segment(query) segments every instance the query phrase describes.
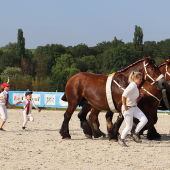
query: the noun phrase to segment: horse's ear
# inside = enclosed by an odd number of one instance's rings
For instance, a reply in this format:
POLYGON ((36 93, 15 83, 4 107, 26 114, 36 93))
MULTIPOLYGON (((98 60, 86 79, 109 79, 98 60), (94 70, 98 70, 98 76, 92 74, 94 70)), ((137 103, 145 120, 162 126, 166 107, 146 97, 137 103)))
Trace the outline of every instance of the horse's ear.
POLYGON ((148 57, 143 56, 143 58, 145 61, 146 63, 148 61, 148 57))
POLYGON ((148 57, 151 58, 151 56, 148 57))

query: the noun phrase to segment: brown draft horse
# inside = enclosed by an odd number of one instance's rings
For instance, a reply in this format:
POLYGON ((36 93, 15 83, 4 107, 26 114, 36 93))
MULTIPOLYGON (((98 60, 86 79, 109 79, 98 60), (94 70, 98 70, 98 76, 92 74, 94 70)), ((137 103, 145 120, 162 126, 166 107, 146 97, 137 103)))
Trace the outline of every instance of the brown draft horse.
MULTIPOLYGON (((62 124, 62 126, 60 130, 60 133, 63 138, 72 138, 70 137, 68 124, 69 126, 69 121, 74 111, 78 105, 83 105, 83 107, 81 111, 79 115, 80 121, 81 121, 81 125, 84 131, 84 133, 88 136, 92 134, 87 130, 91 130, 88 124, 86 119, 87 111, 92 108, 92 111, 96 109, 99 113, 101 110, 105 110, 109 112, 111 111, 108 104, 106 97, 106 83, 108 76, 109 75, 100 75, 89 73, 83 73, 83 72, 77 74, 70 78, 66 85, 65 91, 65 95, 63 98, 64 101, 68 100, 68 107, 64 115, 64 120, 62 124), (89 107, 84 107, 87 103, 86 100, 90 104, 89 107)), ((131 71, 139 71, 143 73, 144 77, 149 81, 155 84, 156 84, 159 89, 163 89, 165 87, 166 83, 164 79, 164 78, 157 81, 156 80, 160 77, 161 73, 159 69, 155 64, 154 60, 150 58, 144 56, 143 60, 141 60, 137 62, 131 67, 127 69, 123 72, 115 74, 114 79, 124 88, 126 88, 128 84, 128 78, 131 71)), ((120 99, 122 94, 122 89, 121 89, 114 83, 112 83, 111 88, 112 88, 112 92, 113 100, 117 110, 120 112, 122 103, 120 99)), ((98 125, 94 123, 93 125, 94 129, 97 128, 98 125)))
MULTIPOLYGON (((164 61, 164 63, 158 66, 161 72, 164 76, 166 81, 170 81, 170 62, 169 58, 168 60, 163 59, 164 61)), ((170 100, 170 86, 168 85, 167 85, 165 90, 166 90, 167 101, 161 100, 160 104, 157 109, 160 110, 169 110, 170 108, 170 104, 169 106, 170 100)), ((138 121, 135 117, 134 120, 134 129, 136 125, 137 125, 138 121)), ((143 131, 147 129, 147 127, 144 127, 141 131, 140 133, 143 134, 143 131)), ((152 119, 156 119, 158 117, 152 117, 152 119)), ((149 137, 151 136, 152 137, 153 135, 152 133, 149 137)), ((153 129, 155 128, 153 127, 152 127, 153 129)), ((152 139, 152 138, 148 138, 151 139, 152 139)))
MULTIPOLYGON (((154 125, 157 121, 157 117, 156 110, 151 109, 151 107, 147 108, 149 109, 144 109, 142 106, 141 109, 145 114, 148 118, 148 124, 140 131, 140 135, 141 133, 142 135, 144 130, 148 130, 147 138, 151 140, 154 139, 158 139, 162 137, 157 133, 157 132, 154 126, 154 125)), ((118 117, 118 118, 115 124, 113 126, 112 120, 113 114, 110 110, 108 113, 107 111, 106 117, 107 123, 107 127, 110 139, 117 139, 117 137, 116 137, 118 133, 119 128, 121 125, 123 121, 123 117, 118 117)), ((170 60, 164 60, 165 63, 160 65, 159 65, 161 73, 164 75, 166 80, 169 81, 170 81, 170 60)), ((167 103, 166 106, 163 100, 161 100, 161 102, 157 109, 162 110, 168 110, 170 107, 170 105, 167 109, 167 103)), ((166 95, 168 99, 168 106, 170 102, 170 86, 167 86, 166 89, 166 95)), ((96 112, 92 111, 94 112, 90 115, 90 119, 94 119, 94 117, 96 117, 95 113, 97 114, 96 112)), ((139 122, 138 119, 134 118, 134 129, 138 122, 139 122)), ((140 108, 140 104, 139 102, 139 106, 140 108)), ((143 100, 145 99, 144 97, 143 100)), ((147 101, 146 99, 145 101, 147 101)))
MULTIPOLYGON (((147 101, 146 96, 140 101, 139 106, 143 112, 144 112, 148 119, 148 123, 140 132, 142 135, 144 130, 148 130, 147 138, 151 140, 154 139, 158 139, 161 137, 157 132, 154 126, 154 125, 157 121, 157 113, 156 115, 157 109, 162 110, 166 110, 170 109, 170 104, 169 106, 170 100, 170 85, 166 86, 166 94, 168 101, 165 103, 167 103, 165 106, 164 100, 161 100, 160 106, 157 107, 153 109, 154 108, 150 107, 146 108, 147 105, 152 106, 150 105, 151 101, 147 101), (148 103, 145 106, 145 108, 141 106, 141 103, 142 101, 148 103)), ((115 124, 113 125, 112 121, 113 113, 111 112, 107 112, 106 117, 107 123, 107 127, 109 134, 110 139, 117 139, 116 137, 118 133, 119 127, 120 127, 123 120, 123 117, 118 117, 118 118, 115 124)), ((165 63, 159 65, 161 73, 165 76, 166 81, 170 81, 170 60, 164 60, 165 63)), ((134 125, 133 129, 135 129, 136 126, 139 121, 137 120, 139 119, 134 118, 134 125)), ((93 112, 90 116, 91 119, 94 119, 94 114, 93 112)), ((154 92, 150 92, 153 94, 155 93, 152 93, 157 91, 154 91, 153 90, 155 88, 151 89, 154 92)))
MULTIPOLYGON (((164 76, 166 81, 170 81, 170 60, 169 59, 167 60, 164 59, 164 63, 160 65, 159 64, 159 68, 161 72, 164 76)), ((170 107, 170 106, 166 106, 166 105, 163 100, 162 100, 159 107, 157 108, 160 110, 168 110, 170 107)), ((167 86, 166 89, 166 94, 168 101, 168 105, 170 102, 170 86, 167 86)))
MULTIPOLYGON (((142 99, 140 103, 139 104, 140 109, 145 113, 149 121, 145 127, 142 132, 142 134, 144 130, 148 130, 147 138, 150 139, 154 139, 162 137, 157 133, 157 132, 154 126, 154 125, 157 121, 157 106, 155 103, 155 107, 152 108, 151 106, 154 106, 154 103, 159 101, 155 100, 154 100, 153 96, 147 93, 142 99), (151 98, 149 101, 148 98, 151 98), (141 104, 142 101, 142 106, 141 104)), ((117 140, 118 132, 119 129, 123 121, 124 120, 122 116, 119 116, 117 120, 114 125, 113 125, 112 121, 113 113, 112 111, 108 111, 106 115, 107 125, 107 127, 109 135, 110 140, 112 139, 117 140)), ((100 131, 99 126, 98 118, 99 110, 95 109, 97 108, 92 108, 91 113, 89 117, 88 123, 90 124, 92 131, 92 135, 97 138, 98 137, 104 135, 102 136, 106 136, 100 131)), ((161 94, 161 91, 159 91, 154 87, 150 87, 148 91, 153 95, 156 96, 161 94)), ((88 136, 87 133, 87 132, 85 133, 87 137, 91 137, 89 132, 88 136)), ((135 119, 135 125, 139 122, 137 121, 139 120, 135 119)), ((85 107, 87 110, 87 108, 84 104, 83 108, 85 111, 85 107)), ((143 93, 143 90, 141 90, 141 93, 143 93)), ((118 99, 121 100, 121 99, 122 98, 118 99)), ((144 93, 146 93, 145 91, 144 93)), ((169 90, 170 92, 170 89, 169 90)), ((80 118, 80 115, 79 116, 80 118)))

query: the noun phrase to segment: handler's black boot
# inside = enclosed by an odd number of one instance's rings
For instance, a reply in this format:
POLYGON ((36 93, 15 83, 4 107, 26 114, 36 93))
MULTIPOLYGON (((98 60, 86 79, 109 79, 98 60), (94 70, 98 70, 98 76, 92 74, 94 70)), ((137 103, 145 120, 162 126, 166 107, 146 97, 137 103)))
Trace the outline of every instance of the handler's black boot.
POLYGON ((140 138, 139 133, 137 134, 134 132, 132 136, 134 141, 138 143, 141 143, 142 142, 140 138))
POLYGON ((128 145, 126 145, 125 140, 126 139, 121 139, 121 137, 118 137, 118 142, 121 146, 128 147, 128 145))

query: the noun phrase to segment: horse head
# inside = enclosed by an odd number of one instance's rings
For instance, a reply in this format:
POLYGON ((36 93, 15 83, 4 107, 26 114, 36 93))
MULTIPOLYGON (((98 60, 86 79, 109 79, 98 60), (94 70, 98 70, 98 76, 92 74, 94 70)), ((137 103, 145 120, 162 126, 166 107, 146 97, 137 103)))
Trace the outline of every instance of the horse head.
POLYGON ((166 67, 165 65, 165 71, 164 69, 165 74, 163 75, 165 75, 165 79, 168 81, 170 81, 170 60, 169 59, 167 60, 163 59, 165 63, 166 67))
POLYGON ((150 57, 143 57, 144 61, 144 67, 145 71, 144 75, 144 79, 150 82, 151 81, 152 81, 152 85, 155 84, 157 86, 158 90, 162 90, 162 89, 166 88, 167 82, 165 80, 164 76, 160 71, 158 66, 156 65, 154 60, 149 56, 150 57))

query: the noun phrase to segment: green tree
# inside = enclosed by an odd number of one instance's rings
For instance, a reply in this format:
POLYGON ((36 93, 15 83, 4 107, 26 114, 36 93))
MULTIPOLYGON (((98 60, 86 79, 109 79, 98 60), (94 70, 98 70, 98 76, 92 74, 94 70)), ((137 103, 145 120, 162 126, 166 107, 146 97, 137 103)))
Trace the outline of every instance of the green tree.
POLYGON ((110 58, 109 60, 110 56, 111 52, 112 54, 112 50, 107 50, 105 51, 104 52, 104 53, 97 55, 96 59, 99 65, 99 68, 98 73, 101 74, 109 74, 110 72, 109 73, 110 63, 110 58))
POLYGON ((17 67, 18 65, 19 60, 17 59, 16 55, 16 51, 14 50, 6 50, 8 51, 3 51, 0 55, 0 69, 2 72, 5 68, 6 70, 6 67, 17 67))
POLYGON ((50 89, 50 83, 51 81, 49 77, 44 78, 40 77, 42 78, 35 77, 34 81, 33 79, 32 82, 32 86, 34 91, 49 91, 50 89))
POLYGON ((12 50, 17 48, 17 43, 13 43, 9 42, 6 46, 0 48, 0 50, 12 50))
POLYGON ((135 61, 135 57, 133 51, 130 49, 128 49, 124 47, 117 47, 119 48, 115 48, 111 51, 113 52, 111 53, 109 58, 110 60, 110 67, 109 69, 110 73, 113 72, 115 72, 126 67, 126 66, 135 61))
POLYGON ((145 41, 143 47, 143 55, 145 56, 149 56, 153 57, 154 52, 157 47, 157 45, 155 41, 145 41))
POLYGON ((21 66, 21 59, 24 58, 25 58, 25 38, 23 37, 23 33, 22 29, 18 29, 18 35, 17 48, 17 52, 16 50, 17 54, 17 55, 20 61, 19 66, 20 68, 21 66))
POLYGON ((67 82, 71 77, 81 71, 77 68, 76 67, 76 59, 74 59, 72 55, 68 54, 64 54, 60 56, 62 57, 61 58, 57 58, 56 61, 56 65, 52 67, 51 74, 52 72, 51 81, 51 87, 52 91, 58 90, 59 91, 63 91, 65 90, 65 86, 67 82))
POLYGON ((143 43, 142 45, 143 41, 143 32, 142 28, 136 25, 135 24, 135 29, 133 41, 134 51, 136 58, 138 59, 142 58, 143 48, 143 43))
POLYGON ((99 69, 99 65, 96 59, 96 57, 91 55, 92 56, 85 56, 83 57, 79 60, 78 61, 77 68, 82 72, 88 72, 88 70, 90 70, 95 73, 97 73, 99 69))
POLYGON ((7 74, 6 74, 7 72, 10 76, 10 82, 12 83, 14 79, 14 76, 17 75, 21 75, 21 69, 17 67, 8 67, 5 69, 4 70, 1 74, 1 84, 3 82, 7 82, 7 74))
POLYGON ((75 58, 81 58, 85 55, 89 55, 90 51, 89 47, 85 44, 82 44, 82 43, 78 45, 73 47, 74 48, 69 48, 68 53, 70 54, 75 58))

